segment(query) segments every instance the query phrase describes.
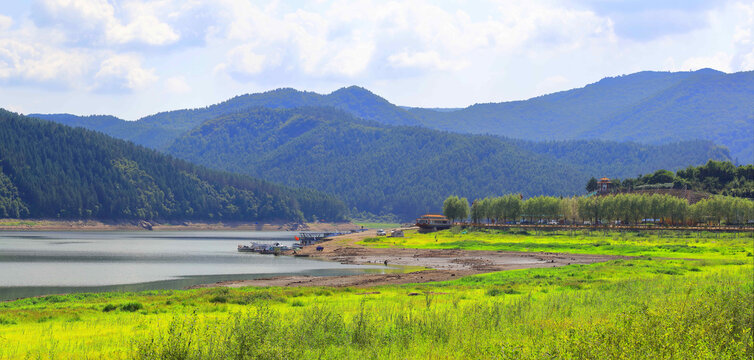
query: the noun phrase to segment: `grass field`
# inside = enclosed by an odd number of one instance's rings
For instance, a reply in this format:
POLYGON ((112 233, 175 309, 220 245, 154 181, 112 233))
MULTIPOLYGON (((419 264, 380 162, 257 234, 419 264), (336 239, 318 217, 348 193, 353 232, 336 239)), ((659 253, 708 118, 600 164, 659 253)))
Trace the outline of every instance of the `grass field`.
POLYGON ((514 234, 446 231, 437 236, 409 233, 398 245, 383 238, 365 243, 371 246, 396 246, 531 251, 538 250, 609 254, 637 254, 640 258, 594 264, 488 273, 440 283, 416 285, 395 285, 364 289, 342 288, 252 288, 89 294, 43 297, 0 303, 0 359, 35 358, 191 359, 302 358, 438 358, 442 359, 487 358, 617 358, 750 359, 754 354, 754 242, 749 234, 672 234, 644 236, 609 234, 514 234))
POLYGON ((549 232, 529 232, 521 230, 468 230, 452 229, 454 230, 423 234, 413 231, 405 231, 405 238, 378 237, 365 239, 360 244, 375 247, 401 247, 435 249, 454 249, 529 252, 549 252, 591 254, 704 259, 727 259, 751 257, 754 252, 754 233, 707 233, 670 231, 634 232, 571 231, 549 232))
POLYGON ((399 223, 368 222, 364 222, 354 221, 353 223, 359 226, 363 226, 364 228, 371 229, 379 229, 381 228, 386 230, 389 229, 393 228, 397 228, 401 226, 399 223))

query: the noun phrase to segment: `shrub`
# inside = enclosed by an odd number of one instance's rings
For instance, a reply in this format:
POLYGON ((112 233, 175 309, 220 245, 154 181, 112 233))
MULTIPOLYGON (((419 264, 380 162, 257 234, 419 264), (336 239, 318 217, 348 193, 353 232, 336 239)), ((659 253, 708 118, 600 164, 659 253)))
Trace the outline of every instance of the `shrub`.
POLYGON ((106 304, 102 311, 105 312, 110 312, 116 310, 117 308, 116 306, 111 304, 106 304))
POLYGON ((133 312, 140 310, 144 307, 142 304, 138 302, 130 302, 125 304, 124 304, 120 307, 122 311, 133 312))
POLYGON ((209 299, 209 301, 212 303, 227 303, 228 301, 227 296, 217 295, 209 299))

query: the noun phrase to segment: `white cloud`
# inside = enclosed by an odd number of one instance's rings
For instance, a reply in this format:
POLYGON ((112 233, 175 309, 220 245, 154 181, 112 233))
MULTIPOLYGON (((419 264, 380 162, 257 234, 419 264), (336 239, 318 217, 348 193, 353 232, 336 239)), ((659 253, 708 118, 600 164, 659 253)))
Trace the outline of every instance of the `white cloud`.
POLYGON ((550 93, 558 91, 565 89, 565 87, 569 82, 568 78, 564 76, 560 75, 554 75, 556 76, 551 76, 545 79, 538 84, 537 85, 537 91, 541 93, 550 93))
POLYGON ((317 11, 302 9, 288 9, 276 2, 258 6, 251 2, 223 0, 226 27, 221 27, 216 36, 221 40, 244 43, 229 51, 226 60, 217 68, 248 79, 267 70, 273 70, 321 78, 358 76, 375 69, 383 76, 401 76, 409 69, 413 71, 457 71, 468 67, 481 50, 494 54, 519 51, 533 42, 551 51, 563 47, 569 49, 582 46, 592 40, 609 41, 614 39, 611 20, 583 10, 568 10, 554 5, 505 2, 492 7, 487 17, 479 21, 461 9, 445 8, 426 1, 390 2, 363 0, 319 4, 317 11), (268 54, 273 54, 274 61, 268 61, 268 54), (391 75, 390 67, 399 71, 391 75))
POLYGON ((440 70, 459 70, 469 65, 468 61, 457 61, 445 60, 435 51, 418 52, 410 53, 406 51, 388 56, 388 62, 395 67, 413 67, 427 69, 425 68, 440 70))
POLYGON ((81 45, 97 47, 115 45, 138 44, 155 46, 172 44, 179 39, 179 35, 167 24, 159 20, 160 4, 165 2, 150 3, 135 1, 127 1, 117 8, 105 0, 38 0, 35 4, 34 18, 37 25, 41 27, 53 26, 66 34, 68 42, 81 45))
POLYGON ((754 69, 754 4, 747 4, 739 3, 734 6, 741 19, 735 29, 735 34, 733 38, 735 49, 735 54, 732 60, 732 67, 736 70, 750 70, 754 69))
POLYGON ((276 65, 277 60, 269 60, 277 57, 273 56, 269 56, 262 54, 255 53, 255 47, 249 43, 244 45, 238 46, 230 50, 227 55, 227 62, 220 64, 216 69, 216 71, 221 71, 225 70, 245 76, 252 76, 258 74, 264 69, 266 65, 276 65))
POLYGON ((191 88, 184 76, 175 76, 166 79, 164 83, 166 91, 170 93, 177 94, 183 94, 191 92, 191 88))
POLYGON ((9 39, 0 39, 0 79, 9 82, 26 82, 67 87, 76 82, 85 74, 90 63, 89 57, 84 53, 73 51, 65 51, 52 47, 39 44, 30 44, 26 42, 9 39))
POLYGON ((6 31, 11 28, 13 24, 13 20, 11 17, 0 14, 0 31, 6 31))
POLYGON ((726 72, 731 72, 730 63, 731 65, 732 55, 724 52, 719 52, 710 56, 691 57, 691 58, 685 59, 677 70, 681 71, 696 70, 704 68, 710 68, 726 72))
POLYGON ((119 54, 110 57, 101 62, 99 70, 94 76, 95 83, 94 89, 100 91, 111 92, 128 91, 142 89, 154 83, 158 78, 154 73, 154 69, 146 69, 142 68, 141 60, 138 56, 129 54, 119 54))

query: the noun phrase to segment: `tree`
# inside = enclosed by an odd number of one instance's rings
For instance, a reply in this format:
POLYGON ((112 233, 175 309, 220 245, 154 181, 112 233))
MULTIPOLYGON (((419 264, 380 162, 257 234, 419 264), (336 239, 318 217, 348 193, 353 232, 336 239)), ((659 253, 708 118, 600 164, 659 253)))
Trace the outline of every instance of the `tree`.
POLYGON ((597 190, 598 188, 598 183, 596 178, 595 177, 591 177, 588 182, 586 186, 586 191, 589 192, 593 192, 597 190))
POLYGON ((453 222, 457 219, 464 219, 468 218, 469 214, 469 206, 467 198, 459 198, 458 196, 452 195, 447 198, 443 203, 443 214, 447 217, 453 222))

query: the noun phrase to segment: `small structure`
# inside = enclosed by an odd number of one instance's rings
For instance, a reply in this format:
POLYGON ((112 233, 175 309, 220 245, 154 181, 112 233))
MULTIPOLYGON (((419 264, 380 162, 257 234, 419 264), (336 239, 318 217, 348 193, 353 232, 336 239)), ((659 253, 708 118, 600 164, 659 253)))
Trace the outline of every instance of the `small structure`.
POLYGON ((449 219, 443 215, 429 214, 425 214, 416 220, 416 226, 420 228, 420 231, 427 232, 431 231, 435 231, 445 229, 449 229, 452 225, 449 219))
POLYGON ((404 237, 404 235, 403 230, 392 230, 390 233, 390 237, 404 237))
POLYGON ((610 192, 611 188, 611 182, 609 178, 605 177, 602 177, 598 182, 598 188, 597 192, 600 194, 607 194, 610 192))

